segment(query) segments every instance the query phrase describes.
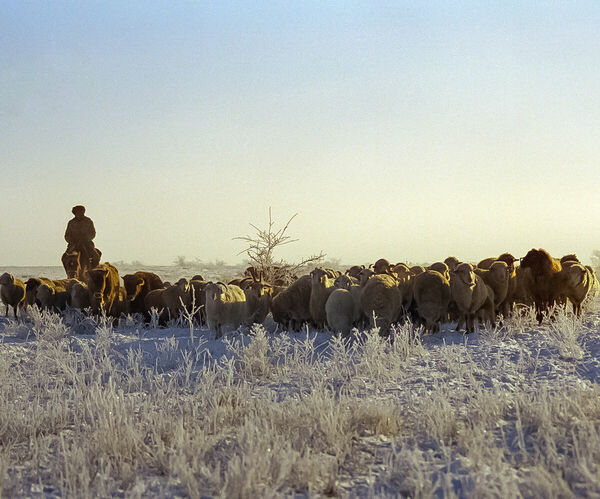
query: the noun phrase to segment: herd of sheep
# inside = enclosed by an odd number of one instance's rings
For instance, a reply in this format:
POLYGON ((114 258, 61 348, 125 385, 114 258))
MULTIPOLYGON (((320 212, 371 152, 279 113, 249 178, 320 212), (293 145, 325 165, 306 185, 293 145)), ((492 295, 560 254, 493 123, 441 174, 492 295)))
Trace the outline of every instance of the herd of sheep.
POLYGON ((117 269, 107 262, 74 278, 72 273, 65 279, 31 278, 24 283, 6 272, 0 278, 0 295, 8 313, 11 306, 16 319, 20 309, 31 305, 60 311, 68 307, 91 310, 94 314, 104 313, 113 317, 129 314, 142 314, 148 321, 154 314, 162 323, 183 313, 200 324, 206 324, 220 337, 224 326, 238 327, 245 324, 262 323, 269 313, 282 328, 298 330, 307 323, 318 329, 328 328, 333 332, 349 334, 353 328, 379 327, 381 334, 386 334, 393 323, 410 320, 431 332, 438 332, 442 323, 455 322, 457 330, 474 331, 475 323, 495 325, 498 316, 507 317, 518 306, 533 306, 540 323, 554 304, 564 305, 571 303, 574 313, 580 315, 585 300, 598 294, 598 281, 591 267, 582 265, 574 254, 555 259, 542 249, 532 249, 520 261, 508 253, 483 260, 475 265, 450 257, 426 267, 392 264, 383 258, 369 266, 354 266, 343 272, 316 267, 310 274, 297 277, 288 286, 282 281, 266 282, 262 271, 250 266, 244 276, 227 283, 206 281, 199 275, 172 283, 163 282, 155 273, 141 271, 122 276, 122 284, 117 269))

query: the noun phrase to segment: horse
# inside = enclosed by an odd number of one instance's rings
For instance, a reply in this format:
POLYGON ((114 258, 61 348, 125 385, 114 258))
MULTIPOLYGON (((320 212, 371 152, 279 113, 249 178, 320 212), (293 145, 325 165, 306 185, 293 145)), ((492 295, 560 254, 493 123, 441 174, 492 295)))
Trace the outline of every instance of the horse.
POLYGON ((101 258, 101 251, 94 247, 95 254, 88 258, 85 257, 85 252, 80 249, 75 249, 69 252, 65 251, 62 256, 61 260, 67 276, 67 278, 74 278, 85 281, 89 270, 98 266, 101 258))

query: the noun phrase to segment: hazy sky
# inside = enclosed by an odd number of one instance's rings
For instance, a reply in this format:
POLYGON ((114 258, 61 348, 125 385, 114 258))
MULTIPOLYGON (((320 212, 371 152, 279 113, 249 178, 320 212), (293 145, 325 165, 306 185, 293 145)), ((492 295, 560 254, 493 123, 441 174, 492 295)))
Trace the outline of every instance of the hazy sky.
POLYGON ((177 254, 204 260, 242 261, 243 243, 231 239, 250 232, 249 222, 265 225, 269 205, 280 223, 298 212, 289 232, 301 240, 279 254, 292 260, 321 250, 348 263, 372 262, 383 256, 393 261, 436 261, 451 254, 469 261, 509 251, 521 257, 530 247, 544 247, 557 256, 574 251, 586 260, 600 244, 600 2, 414 2, 262 2, 6 1, 0 3, 0 265, 59 265, 65 227, 73 204, 84 204, 97 229, 96 243, 108 261, 137 259, 147 264, 170 264, 177 254))

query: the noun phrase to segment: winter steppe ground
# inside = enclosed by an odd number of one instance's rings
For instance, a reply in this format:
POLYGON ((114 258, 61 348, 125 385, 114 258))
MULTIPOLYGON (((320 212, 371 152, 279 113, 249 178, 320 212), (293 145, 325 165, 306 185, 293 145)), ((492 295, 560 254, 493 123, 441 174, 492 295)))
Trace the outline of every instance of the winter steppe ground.
POLYGON ((272 322, 214 340, 214 333, 182 321, 162 329, 131 318, 115 325, 72 311, 62 316, 33 310, 23 323, 4 318, 0 324, 0 494, 4 497, 133 497, 152 496, 185 497, 356 496, 467 497, 599 497, 600 491, 600 301, 591 303, 582 319, 559 310, 555 320, 538 326, 529 310, 508 319, 503 326, 467 335, 451 332, 451 324, 438 334, 424 336, 409 323, 395 328, 392 343, 373 331, 359 332, 353 342, 322 332, 283 333, 272 322))

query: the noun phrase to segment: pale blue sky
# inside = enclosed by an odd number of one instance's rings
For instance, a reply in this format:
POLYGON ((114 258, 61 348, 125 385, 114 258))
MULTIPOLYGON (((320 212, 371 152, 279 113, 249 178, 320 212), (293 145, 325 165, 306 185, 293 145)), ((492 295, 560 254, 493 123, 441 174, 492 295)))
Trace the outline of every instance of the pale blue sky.
POLYGON ((591 2, 173 2, 37 2, 7 1, 0 3, 0 214, 0 265, 58 265, 65 244, 62 238, 73 204, 85 204, 98 232, 96 242, 107 260, 140 260, 148 264, 170 263, 177 254, 207 260, 241 261, 242 243, 231 238, 249 232, 249 222, 264 226, 269 205, 280 222, 299 212, 290 232, 301 240, 280 253, 290 260, 322 250, 349 263, 371 262, 383 256, 393 261, 435 261, 452 254, 469 261, 509 251, 521 256, 531 247, 544 247, 557 256, 574 250, 585 260, 600 244, 600 4, 591 2))

